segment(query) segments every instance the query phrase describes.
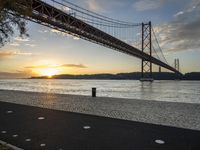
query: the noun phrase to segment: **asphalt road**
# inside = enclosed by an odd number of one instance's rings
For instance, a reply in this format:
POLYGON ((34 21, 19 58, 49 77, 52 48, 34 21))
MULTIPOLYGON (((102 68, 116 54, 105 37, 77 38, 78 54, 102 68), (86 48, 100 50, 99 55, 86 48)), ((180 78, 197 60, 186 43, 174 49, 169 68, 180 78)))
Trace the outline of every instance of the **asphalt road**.
POLYGON ((4 141, 26 150, 67 150, 200 150, 200 131, 191 130, 164 126, 144 123, 138 122, 115 119, 82 114, 62 111, 53 110, 29 106, 0 102, 0 140, 4 141))

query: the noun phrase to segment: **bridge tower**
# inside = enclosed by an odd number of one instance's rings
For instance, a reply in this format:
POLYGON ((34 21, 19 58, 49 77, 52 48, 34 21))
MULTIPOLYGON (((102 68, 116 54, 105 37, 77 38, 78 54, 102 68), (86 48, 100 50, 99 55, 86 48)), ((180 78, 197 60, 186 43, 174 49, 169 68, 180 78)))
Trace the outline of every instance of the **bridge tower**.
POLYGON ((179 59, 175 59, 174 64, 175 69, 179 71, 180 71, 180 68, 179 59))
MULTIPOLYGON (((180 63, 178 58, 177 57, 174 61, 174 68, 178 71, 180 72, 180 63)), ((183 76, 181 75, 183 74, 177 74, 176 77, 175 81, 176 80, 181 80, 183 76)))
POLYGON ((140 81, 151 81, 151 82, 153 81, 152 72, 152 64, 150 60, 151 60, 152 54, 152 31, 151 33, 152 29, 151 22, 147 22, 149 23, 142 23, 142 52, 147 53, 149 55, 149 59, 142 59, 141 70, 141 77, 140 81))

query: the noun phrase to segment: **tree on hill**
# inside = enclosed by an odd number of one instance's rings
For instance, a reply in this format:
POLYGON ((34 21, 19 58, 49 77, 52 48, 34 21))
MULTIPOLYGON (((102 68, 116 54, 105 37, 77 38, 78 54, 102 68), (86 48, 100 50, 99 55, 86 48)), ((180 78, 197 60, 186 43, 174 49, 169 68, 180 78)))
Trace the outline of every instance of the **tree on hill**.
POLYGON ((22 19, 26 16, 27 16, 31 9, 22 9, 17 3, 21 2, 25 2, 25 0, 0 0, 0 47, 2 47, 5 43, 10 41, 10 39, 14 34, 17 31, 19 31, 19 36, 24 37, 28 36, 27 31, 26 24, 27 24, 25 19, 22 19))

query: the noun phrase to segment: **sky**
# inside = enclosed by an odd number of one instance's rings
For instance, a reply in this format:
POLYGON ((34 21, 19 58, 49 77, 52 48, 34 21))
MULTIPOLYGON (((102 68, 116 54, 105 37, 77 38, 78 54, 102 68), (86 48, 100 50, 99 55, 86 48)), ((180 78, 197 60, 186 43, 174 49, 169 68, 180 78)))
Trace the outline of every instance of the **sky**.
MULTIPOLYGON (((104 47, 78 38, 61 33, 56 30, 28 21, 27 20, 27 25, 29 37, 23 38, 19 38, 17 31, 11 41, 4 46, 0 48, 0 78, 18 78, 25 77, 46 75, 50 76, 56 74, 85 74, 108 73, 135 72, 140 71, 141 60, 136 58, 104 47)), ((117 0, 67 0, 79 6, 103 15, 120 20, 137 23, 151 21, 157 34, 159 35, 159 42, 165 56, 170 65, 173 65, 175 57, 180 60, 180 68, 182 73, 191 72, 200 72, 200 0, 117 0)), ((158 67, 154 65, 154 71, 158 71, 158 67)))

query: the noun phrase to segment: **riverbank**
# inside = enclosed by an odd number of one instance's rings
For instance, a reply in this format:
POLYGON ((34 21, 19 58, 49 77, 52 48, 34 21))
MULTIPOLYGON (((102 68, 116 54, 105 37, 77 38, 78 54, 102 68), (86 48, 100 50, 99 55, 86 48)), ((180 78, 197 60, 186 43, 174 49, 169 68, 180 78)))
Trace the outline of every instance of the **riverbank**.
POLYGON ((56 94, 46 93, 26 92, 18 91, 0 90, 0 101, 39 107, 72 112, 101 116, 120 119, 150 123, 161 125, 165 125, 170 126, 189 129, 200 130, 200 104, 183 103, 171 102, 167 102, 144 100, 128 99, 116 98, 98 97, 94 98, 87 96, 72 95, 56 94))

